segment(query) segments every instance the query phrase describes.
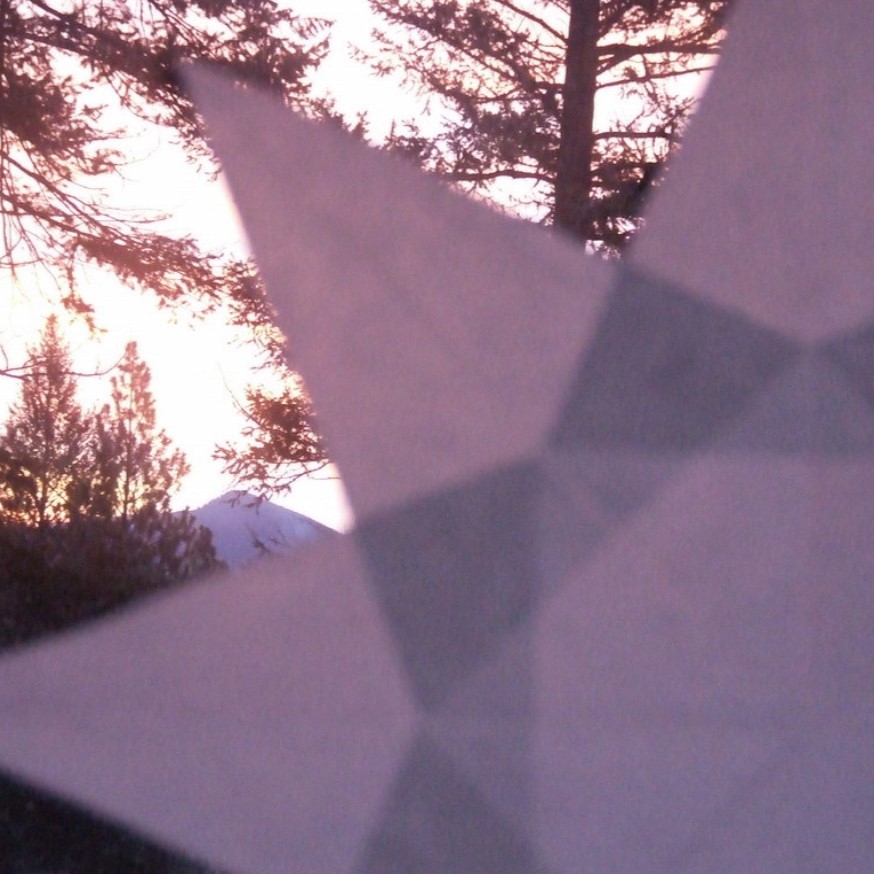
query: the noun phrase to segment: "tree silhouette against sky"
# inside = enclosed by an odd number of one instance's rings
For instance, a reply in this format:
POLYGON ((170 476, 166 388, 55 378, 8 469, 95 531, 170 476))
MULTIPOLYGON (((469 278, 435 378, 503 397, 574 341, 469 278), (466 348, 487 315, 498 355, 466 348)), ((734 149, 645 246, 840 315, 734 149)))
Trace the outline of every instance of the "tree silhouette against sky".
POLYGON ((614 253, 624 247, 639 224, 643 195, 679 138, 695 101, 684 81, 712 68, 721 41, 728 0, 370 0, 386 25, 377 30, 380 49, 370 57, 378 71, 401 73, 411 87, 443 109, 438 124, 431 118, 397 124, 388 145, 415 158, 422 165, 468 190, 541 218, 600 250, 614 253))

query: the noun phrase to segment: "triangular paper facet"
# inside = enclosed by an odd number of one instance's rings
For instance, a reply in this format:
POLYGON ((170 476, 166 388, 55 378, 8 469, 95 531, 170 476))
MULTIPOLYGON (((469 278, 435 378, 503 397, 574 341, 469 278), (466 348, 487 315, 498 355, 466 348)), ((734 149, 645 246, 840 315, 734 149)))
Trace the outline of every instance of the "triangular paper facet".
POLYGON ((297 551, 295 558, 261 562, 242 572, 195 586, 88 629, 4 659, 0 673, 0 764, 50 789, 92 806, 96 811, 227 870, 287 873, 289 858, 306 871, 344 871, 358 855, 415 731, 415 708, 351 539, 338 538, 319 547, 297 551))
POLYGON ((296 117, 270 96, 237 89, 227 76, 195 67, 185 72, 229 181, 282 327, 290 339, 291 363, 303 372, 357 515, 365 515, 514 459, 534 447, 551 423, 564 394, 570 369, 594 329, 613 270, 570 243, 466 201, 394 157, 361 147, 336 131, 296 117))
POLYGON ((825 0, 771 0, 752 11, 753 2, 737 4, 720 64, 675 163, 670 168, 631 257, 634 263, 794 338, 815 341, 849 331, 874 318, 871 278, 874 273, 874 251, 870 239, 871 192, 874 188, 874 166, 866 144, 874 140, 874 115, 870 110, 874 60, 870 49, 874 23, 874 6, 867 0, 847 0, 838 4, 825 0))

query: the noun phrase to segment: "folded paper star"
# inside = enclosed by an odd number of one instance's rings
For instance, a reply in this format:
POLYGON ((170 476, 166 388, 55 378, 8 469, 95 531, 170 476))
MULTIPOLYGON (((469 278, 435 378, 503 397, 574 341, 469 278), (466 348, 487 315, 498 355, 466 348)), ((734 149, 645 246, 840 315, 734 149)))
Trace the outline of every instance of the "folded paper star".
POLYGON ((867 0, 741 2, 720 68, 631 257, 618 268, 585 256, 569 243, 466 202, 392 159, 293 116, 269 98, 199 68, 185 73, 227 173, 276 309, 315 402, 360 522, 352 535, 190 589, 0 661, 0 764, 18 775, 225 869, 258 872, 866 872, 874 869, 874 320, 870 84, 874 8, 867 0))

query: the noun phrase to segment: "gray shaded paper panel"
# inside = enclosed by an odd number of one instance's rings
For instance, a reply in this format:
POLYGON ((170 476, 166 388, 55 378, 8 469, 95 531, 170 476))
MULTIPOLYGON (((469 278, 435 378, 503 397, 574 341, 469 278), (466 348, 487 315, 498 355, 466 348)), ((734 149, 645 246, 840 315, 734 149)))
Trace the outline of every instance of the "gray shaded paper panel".
POLYGON ((470 672, 499 642, 502 637, 526 619, 536 603, 537 589, 533 512, 539 486, 537 466, 522 461, 514 467, 505 468, 363 522, 355 532, 370 566, 373 585, 419 700, 424 708, 433 708, 446 698, 455 684, 470 672))
POLYGON ((414 746, 393 788, 380 826, 372 837, 361 866, 357 869, 360 874, 442 874, 537 874, 544 870, 537 863, 534 851, 526 836, 506 823, 474 787, 458 773, 451 762, 427 736, 422 736, 414 746))
POLYGON ((760 327, 735 314, 695 298, 653 277, 621 270, 593 344, 587 349, 552 438, 557 447, 629 448, 654 452, 689 452, 710 440, 795 353, 794 345, 776 333, 760 327))
POLYGON ((534 817, 532 758, 533 730, 538 717, 535 705, 533 646, 531 627, 527 624, 504 637, 497 649, 462 682, 458 684, 439 710, 428 715, 427 732, 457 768, 504 820, 524 833, 529 829, 534 817))
POLYGON ((866 325, 861 330, 836 339, 824 348, 823 353, 840 369, 872 407, 874 407, 874 326, 866 325))
POLYGON ((717 442, 718 447, 727 451, 842 457, 869 455, 874 451, 874 410, 845 374, 822 352, 808 352, 799 355, 760 393, 717 442))
POLYGON ((549 593, 566 582, 574 569, 593 559, 606 541, 622 531, 630 516, 644 508, 682 467, 686 460, 682 453, 650 453, 620 448, 603 450, 582 449, 572 450, 545 450, 538 461, 541 483, 536 510, 537 560, 542 592, 549 593))

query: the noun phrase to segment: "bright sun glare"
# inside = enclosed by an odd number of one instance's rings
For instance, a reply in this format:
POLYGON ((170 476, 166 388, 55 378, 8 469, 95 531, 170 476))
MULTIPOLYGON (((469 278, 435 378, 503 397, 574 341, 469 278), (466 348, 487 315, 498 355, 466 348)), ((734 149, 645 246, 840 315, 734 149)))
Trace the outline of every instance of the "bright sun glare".
MULTIPOLYGON (((71 343, 76 367, 83 372, 103 371, 119 359, 127 341, 134 339, 152 372, 152 386, 160 422, 187 457, 192 470, 173 499, 174 507, 197 507, 234 486, 211 456, 216 444, 237 440, 244 421, 235 401, 244 399, 246 385, 258 377, 253 373, 254 355, 220 312, 195 321, 187 314, 158 309, 146 294, 130 290, 110 276, 95 270, 83 297, 95 310, 101 331, 95 338, 73 317, 60 314, 62 327, 71 343)), ((126 170, 126 179, 113 196, 130 209, 166 214, 171 231, 196 235, 208 250, 247 252, 245 237, 225 184, 208 180, 189 166, 179 150, 156 129, 147 129, 136 142, 137 158, 126 170)), ((18 282, 5 276, 0 316, 0 344, 10 364, 23 362, 27 345, 34 342, 49 313, 58 310, 58 292, 36 276, 21 276, 18 282)), ((352 526, 352 513, 336 470, 329 469, 297 482, 292 495, 277 501, 342 531, 352 526)), ((343 42, 361 25, 366 6, 349 3, 335 48, 319 78, 324 89, 343 85, 345 112, 372 106, 363 73, 348 60, 343 42)), ((87 405, 106 395, 108 379, 81 379, 81 400, 87 405)), ((18 380, 0 379, 0 407, 5 407, 18 392, 18 380)), ((300 11, 324 15, 323 10, 304 8, 300 11)))

